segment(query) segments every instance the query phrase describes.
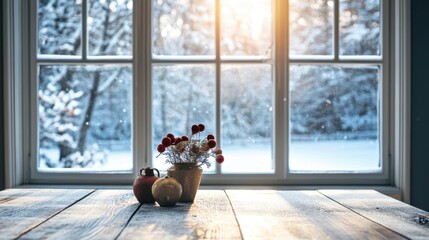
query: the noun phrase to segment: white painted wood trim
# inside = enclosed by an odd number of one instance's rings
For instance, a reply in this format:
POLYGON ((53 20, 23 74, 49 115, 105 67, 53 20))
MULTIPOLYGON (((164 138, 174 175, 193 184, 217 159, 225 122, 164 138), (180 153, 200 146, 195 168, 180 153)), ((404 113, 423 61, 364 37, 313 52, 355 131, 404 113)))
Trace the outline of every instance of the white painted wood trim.
POLYGON ((395 130, 394 128, 395 150, 394 154, 395 172, 394 185, 400 188, 402 196, 401 200, 410 204, 410 184, 411 142, 410 138, 411 132, 411 63, 411 0, 395 0, 395 47, 394 51, 396 55, 394 64, 395 68, 395 130))
POLYGON ((21 21, 20 15, 21 5, 21 1, 5 0, 3 3, 3 19, 4 23, 3 27, 4 33, 4 76, 4 110, 5 120, 4 124, 5 136, 5 187, 8 188, 14 187, 23 183, 22 145, 22 127, 21 109, 22 97, 21 86, 22 81, 21 66, 20 62, 21 58, 21 32, 15 29, 20 29, 21 21))
MULTIPOLYGON (((79 172, 66 170, 60 171, 53 170, 41 171, 37 171, 38 143, 37 135, 38 133, 38 124, 37 97, 38 81, 31 81, 31 79, 37 79, 37 64, 99 64, 133 64, 133 80, 132 93, 133 108, 138 106, 137 102, 143 102, 135 97, 144 94, 136 94, 140 91, 137 87, 142 87, 142 84, 137 85, 135 75, 135 70, 139 68, 134 66, 134 59, 126 56, 113 57, 109 58, 103 57, 86 57, 88 46, 86 33, 87 29, 85 20, 82 23, 82 36, 83 44, 81 56, 60 56, 58 61, 55 61, 55 56, 50 55, 37 55, 37 1, 26 1, 22 0, 22 5, 24 10, 22 14, 17 15, 20 21, 24 21, 20 28, 23 34, 23 40, 27 39, 29 47, 24 53, 26 42, 18 46, 23 48, 22 59, 27 59, 29 67, 21 70, 29 72, 23 75, 22 81, 26 83, 18 88, 30 93, 31 98, 28 102, 28 98, 19 104, 22 106, 21 113, 24 119, 20 126, 30 126, 31 130, 27 130, 22 138, 24 146, 27 140, 30 146, 28 152, 23 153, 24 161, 25 165, 23 166, 25 183, 53 183, 76 184, 129 184, 137 174, 138 158, 136 152, 133 152, 133 169, 128 171, 102 171, 84 170, 79 172), (29 14, 24 14, 24 11, 29 12, 29 14), (37 57, 42 56, 41 60, 37 57)), ((133 133, 132 136, 134 145, 133 151, 145 151, 144 146, 138 134, 133 133)), ((86 1, 82 1, 82 16, 88 15, 88 7, 86 1)), ((134 114, 133 124, 138 121, 142 121, 140 115, 134 114)), ((138 34, 135 34, 135 38, 133 38, 133 44, 140 42, 136 40, 138 34)), ((136 14, 133 12, 133 21, 136 14)), ((133 52, 137 47, 133 46, 133 52)), ((138 160, 143 161, 144 157, 138 160)), ((140 110, 137 112, 145 112, 140 110)))

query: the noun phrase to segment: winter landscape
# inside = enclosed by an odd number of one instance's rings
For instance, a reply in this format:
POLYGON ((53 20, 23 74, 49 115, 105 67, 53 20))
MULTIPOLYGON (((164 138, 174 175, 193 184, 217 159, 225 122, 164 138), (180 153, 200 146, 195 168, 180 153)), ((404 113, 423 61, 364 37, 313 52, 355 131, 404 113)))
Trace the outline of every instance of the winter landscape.
MULTIPOLYGON (((219 96, 216 91, 216 69, 214 63, 196 62, 191 64, 171 63, 153 63, 151 70, 152 145, 154 146, 169 132, 180 135, 189 134, 191 124, 205 123, 207 133, 216 133, 215 124, 216 102, 220 102, 221 145, 226 159, 222 167, 222 173, 272 173, 274 169, 273 148, 287 149, 289 154, 289 169, 298 172, 380 172, 380 121, 382 92, 381 67, 377 64, 354 64, 298 63, 293 59, 330 57, 333 53, 334 0, 290 0, 289 45, 290 60, 289 64, 288 97, 284 99, 288 107, 290 144, 273 143, 275 111, 274 99, 275 81, 273 33, 271 0, 233 0, 221 2, 221 59, 255 56, 263 57, 265 61, 258 63, 221 63, 219 96)), ((145 123, 133 123, 133 104, 145 104, 133 102, 133 64, 114 59, 132 58, 133 38, 133 0, 88 0, 87 33, 82 33, 82 0, 38 0, 38 7, 37 70, 38 102, 33 106, 38 108, 38 167, 39 171, 66 170, 84 171, 91 170, 103 171, 128 170, 133 169, 132 142, 133 131, 145 123), (88 46, 87 51, 88 57, 108 57, 112 61, 107 64, 70 63, 58 64, 44 62, 43 58, 80 58, 83 53, 82 46, 83 34, 87 34, 88 46)), ((162 58, 190 56, 215 56, 215 9, 213 0, 152 0, 152 39, 141 39, 151 42, 153 56, 162 58)), ((339 39, 339 54, 344 57, 379 57, 381 52, 380 29, 380 0, 340 0, 339 39)), ((153 166, 162 169, 168 168, 157 155, 153 146, 153 166)))

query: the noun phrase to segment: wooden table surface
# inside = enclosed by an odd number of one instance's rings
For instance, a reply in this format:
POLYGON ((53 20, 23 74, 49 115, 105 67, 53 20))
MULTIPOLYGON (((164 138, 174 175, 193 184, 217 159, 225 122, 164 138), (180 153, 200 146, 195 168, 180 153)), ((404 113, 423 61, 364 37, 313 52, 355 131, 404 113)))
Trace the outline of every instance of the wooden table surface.
POLYGON ((0 239, 429 239, 429 224, 421 225, 414 220, 419 214, 428 215, 424 211, 398 201, 372 190, 325 190, 311 191, 241 190, 199 190, 194 203, 180 203, 174 207, 161 207, 156 204, 139 204, 130 190, 51 189, 9 189, 0 192, 0 239))

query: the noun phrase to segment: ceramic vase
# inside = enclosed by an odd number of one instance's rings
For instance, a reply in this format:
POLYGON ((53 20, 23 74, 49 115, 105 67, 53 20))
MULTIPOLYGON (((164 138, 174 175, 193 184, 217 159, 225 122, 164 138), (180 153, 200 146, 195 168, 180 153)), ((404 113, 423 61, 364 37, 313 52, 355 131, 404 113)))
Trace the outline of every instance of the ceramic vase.
POLYGON ((176 204, 180 198, 182 193, 182 188, 179 182, 174 179, 174 178, 167 176, 164 177, 156 180, 152 187, 152 193, 156 201, 159 205, 163 207, 168 206, 172 206, 176 205, 176 204))
POLYGON ((179 201, 182 202, 193 202, 195 198, 197 192, 200 185, 203 171, 202 168, 193 163, 175 163, 168 171, 167 175, 174 178, 182 185, 182 195, 179 201))
POLYGON ((140 170, 139 175, 135 180, 133 184, 133 191, 135 196, 140 203, 154 203, 155 201, 152 194, 152 186, 157 179, 158 181, 159 175, 160 177, 159 172, 156 168, 151 168, 147 167, 149 168, 144 168, 140 170), (155 176, 154 171, 155 170, 156 171, 158 176, 155 176))

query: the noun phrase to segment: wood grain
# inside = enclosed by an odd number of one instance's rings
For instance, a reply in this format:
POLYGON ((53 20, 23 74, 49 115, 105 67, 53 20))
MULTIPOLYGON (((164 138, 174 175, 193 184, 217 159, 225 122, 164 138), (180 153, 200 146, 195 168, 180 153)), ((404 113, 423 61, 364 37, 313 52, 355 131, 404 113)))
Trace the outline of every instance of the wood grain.
POLYGON ((89 196, 47 221, 43 224, 24 235, 21 239, 109 239, 113 239, 118 236, 121 231, 125 226, 132 215, 136 211, 139 206, 138 202, 135 198, 131 190, 97 190, 89 196))
POLYGON ((143 204, 118 239, 241 239, 239 228, 236 222, 233 211, 224 191, 220 190, 199 190, 193 204, 189 203, 180 203, 173 207, 161 207, 156 204, 143 204))
POLYGON ((404 203, 391 198, 373 190, 318 190, 323 194, 346 207, 363 216, 397 232, 411 239, 429 239, 429 225, 421 225, 414 221, 414 218, 420 214, 429 215, 429 213, 404 203))
POLYGON ((94 190, 81 190, 77 189, 73 190, 55 189, 29 189, 19 190, 14 190, 2 192, 2 196, 12 196, 8 201, 4 201, 0 206, 0 239, 12 239, 17 237, 35 227, 59 212, 92 192, 94 190))
POLYGON ((244 239, 369 239, 403 239, 403 237, 391 231, 384 227, 356 214, 348 209, 332 201, 316 191, 285 191, 263 190, 227 190, 226 192, 230 199, 238 220, 244 239))
POLYGON ((13 200, 28 194, 37 192, 40 190, 38 189, 19 189, 15 188, 13 189, 8 189, 1 191, 0 192, 0 204, 1 204, 8 201, 13 200))
POLYGON ((405 238, 416 239, 429 239, 429 226, 416 223, 413 219, 420 214, 429 215, 424 211, 413 207, 371 190, 334 190, 302 191, 250 190, 199 190, 195 203, 180 203, 175 207, 160 207, 156 204, 146 204, 140 205, 134 197, 131 190, 98 190, 60 189, 10 189, 0 192, 0 239, 88 239, 263 239, 401 239, 405 238))

